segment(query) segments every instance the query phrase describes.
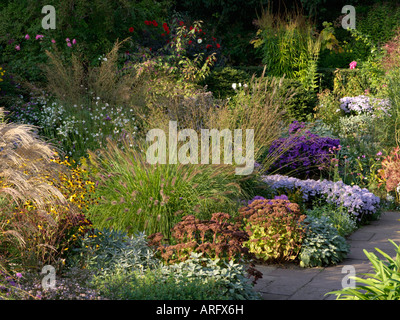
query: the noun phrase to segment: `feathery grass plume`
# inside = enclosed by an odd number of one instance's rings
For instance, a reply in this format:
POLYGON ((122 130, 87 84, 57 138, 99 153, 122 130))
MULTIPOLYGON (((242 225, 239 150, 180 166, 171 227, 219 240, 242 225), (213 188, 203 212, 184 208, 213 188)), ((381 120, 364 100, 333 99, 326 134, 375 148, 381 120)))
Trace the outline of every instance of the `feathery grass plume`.
POLYGON ((46 50, 46 54, 49 62, 43 66, 47 81, 47 88, 50 93, 58 97, 62 101, 72 104, 80 104, 85 94, 84 84, 85 86, 85 70, 84 66, 80 60, 79 56, 72 54, 70 62, 64 61, 60 52, 54 47, 54 53, 46 50))
MULTIPOLYGON (((241 91, 226 104, 214 109, 210 110, 205 126, 208 128, 215 128, 221 130, 227 128, 231 130, 242 129, 244 133, 246 129, 254 129, 254 151, 255 159, 259 159, 269 148, 273 142, 284 134, 288 124, 285 118, 285 104, 294 94, 290 91, 286 92, 285 95, 279 95, 278 90, 282 83, 283 78, 267 78, 265 75, 266 67, 260 77, 253 76, 247 88, 241 91)), ((266 170, 287 150, 295 143, 289 138, 279 150, 262 157, 262 167, 266 170)))
POLYGON ((129 38, 121 41, 116 41, 111 51, 106 54, 99 66, 88 67, 86 62, 81 60, 81 57, 72 53, 70 61, 64 61, 61 53, 54 49, 54 52, 46 51, 49 60, 49 64, 44 66, 45 73, 48 83, 48 89, 50 93, 55 95, 62 101, 72 105, 77 105, 88 100, 88 90, 105 101, 115 104, 128 102, 131 98, 131 90, 137 81, 134 72, 121 72, 118 68, 118 54, 121 47, 129 38))
MULTIPOLYGON (((34 202, 38 208, 43 208, 48 202, 66 205, 66 200, 59 190, 47 182, 42 178, 47 174, 50 176, 55 173, 55 165, 49 161, 54 155, 54 150, 37 136, 34 127, 29 125, 0 122, 0 196, 4 195, 11 198, 16 204, 20 204, 29 200, 34 202)), ((4 111, 0 108, 0 116, 4 111)))
POLYGON ((131 70, 126 72, 118 69, 118 56, 121 46, 131 38, 127 38, 121 41, 117 40, 111 50, 106 55, 101 62, 100 66, 98 67, 89 68, 88 73, 88 88, 94 92, 96 96, 100 97, 104 100, 114 104, 124 103, 125 104, 129 102, 132 98, 132 88, 136 86, 139 81, 136 76, 135 72, 131 70))

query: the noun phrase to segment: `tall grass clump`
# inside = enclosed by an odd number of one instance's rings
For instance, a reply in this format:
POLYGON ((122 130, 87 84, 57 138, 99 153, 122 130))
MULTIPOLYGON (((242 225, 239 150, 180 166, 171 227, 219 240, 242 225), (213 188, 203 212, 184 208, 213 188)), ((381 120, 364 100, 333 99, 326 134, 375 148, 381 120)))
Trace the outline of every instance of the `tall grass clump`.
POLYGON ((17 265, 34 268, 49 264, 57 265, 63 253, 68 247, 72 234, 81 226, 87 223, 82 216, 78 214, 78 207, 73 204, 60 189, 60 176, 68 177, 68 169, 55 159, 56 154, 54 148, 45 142, 37 135, 34 126, 1 122, 0 128, 0 259, 3 264, 17 265))
POLYGON ((286 75, 287 78, 299 80, 307 90, 314 90, 317 86, 317 68, 321 46, 321 40, 319 36, 316 36, 312 21, 311 21, 298 11, 288 12, 281 15, 274 14, 269 7, 267 10, 263 10, 261 15, 256 22, 259 29, 257 33, 257 39, 253 40, 254 47, 259 50, 263 58, 263 62, 266 66, 269 75, 280 77, 286 75))
POLYGON ((53 52, 45 51, 48 57, 49 63, 43 66, 46 76, 48 92, 57 97, 62 102, 72 105, 87 102, 90 97, 89 92, 98 96, 107 102, 115 104, 126 102, 129 97, 129 91, 136 81, 133 73, 127 72, 120 72, 118 65, 119 51, 124 42, 129 39, 121 41, 117 40, 111 50, 107 53, 105 53, 98 66, 88 66, 87 62, 83 60, 81 56, 74 54, 71 55, 70 59, 66 59, 61 53, 54 48, 53 52))
MULTIPOLYGON (((295 143, 295 137, 286 139, 285 143, 278 149, 273 152, 268 152, 274 141, 284 135, 285 131, 289 124, 286 115, 285 105, 293 95, 293 92, 289 90, 283 94, 279 91, 283 78, 270 78, 265 76, 266 68, 264 68, 264 72, 258 77, 253 76, 248 85, 242 89, 226 104, 220 106, 209 111, 206 123, 206 127, 211 128, 216 128, 220 130, 227 128, 231 130, 242 129, 244 133, 246 129, 250 129, 254 130, 254 156, 257 162, 260 166, 256 165, 257 169, 261 169, 265 171, 287 150, 295 143)), ((256 169, 256 174, 260 171, 256 169)), ((243 151, 245 154, 245 147, 243 151)))
MULTIPOLYGON (((58 189, 51 185, 48 181, 44 181, 41 177, 47 174, 50 176, 54 173, 54 164, 50 161, 54 156, 54 150, 37 135, 34 127, 28 125, 2 122, 0 122, 0 196, 4 202, 8 200, 15 204, 21 204, 27 201, 32 201, 39 208, 43 208, 48 202, 66 204, 65 199, 58 189)), ((4 115, 4 111, 0 107, 0 118, 4 115)))
POLYGON ((107 147, 98 154, 90 152, 90 162, 91 170, 97 173, 96 177, 98 185, 94 196, 99 198, 99 204, 90 209, 88 215, 90 219, 97 228, 111 227, 132 234, 138 231, 144 231, 148 234, 160 232, 167 236, 170 234, 170 230, 184 215, 193 214, 200 218, 205 219, 210 217, 212 213, 223 210, 232 212, 236 210, 238 205, 237 200, 244 197, 242 190, 235 180, 235 169, 228 165, 174 164, 151 164, 146 161, 146 145, 127 140, 122 147, 118 147, 115 142, 109 140, 107 147))

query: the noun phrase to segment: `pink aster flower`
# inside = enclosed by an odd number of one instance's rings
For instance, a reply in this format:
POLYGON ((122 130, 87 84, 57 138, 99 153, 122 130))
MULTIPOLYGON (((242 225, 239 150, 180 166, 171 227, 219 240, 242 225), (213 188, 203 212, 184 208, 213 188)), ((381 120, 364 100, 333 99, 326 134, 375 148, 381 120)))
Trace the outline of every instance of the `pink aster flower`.
POLYGON ((352 61, 349 65, 350 65, 350 69, 355 69, 355 68, 357 64, 357 62, 356 61, 352 61))

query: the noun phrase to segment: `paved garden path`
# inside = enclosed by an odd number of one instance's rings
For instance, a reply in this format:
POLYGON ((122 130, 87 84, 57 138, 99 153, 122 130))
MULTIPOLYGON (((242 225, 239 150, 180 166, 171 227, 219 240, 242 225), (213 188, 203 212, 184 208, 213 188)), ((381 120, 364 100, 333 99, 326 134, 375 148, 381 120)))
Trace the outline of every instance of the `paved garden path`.
POLYGON ((384 212, 378 221, 374 221, 367 225, 362 227, 352 234, 347 240, 351 246, 351 250, 346 259, 336 266, 321 268, 302 268, 296 265, 286 265, 282 266, 270 265, 257 265, 256 268, 263 273, 263 278, 259 280, 255 286, 255 290, 261 293, 265 300, 333 300, 337 297, 334 295, 324 295, 328 292, 342 288, 342 280, 348 274, 342 268, 349 265, 354 266, 356 273, 361 273, 374 272, 371 263, 364 254, 363 249, 375 253, 378 257, 382 257, 374 248, 378 248, 394 257, 396 255, 394 246, 387 240, 392 239, 395 243, 400 244, 400 212, 384 212))

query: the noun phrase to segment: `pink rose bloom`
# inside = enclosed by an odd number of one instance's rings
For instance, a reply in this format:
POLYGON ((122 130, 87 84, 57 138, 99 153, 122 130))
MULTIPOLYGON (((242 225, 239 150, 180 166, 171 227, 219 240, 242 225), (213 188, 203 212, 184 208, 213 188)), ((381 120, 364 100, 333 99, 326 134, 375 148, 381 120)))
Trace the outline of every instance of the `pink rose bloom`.
POLYGON ((72 45, 69 41, 67 44, 68 47, 72 47, 72 45))
POLYGON ((29 34, 26 34, 25 37, 26 40, 29 40, 30 38, 29 34))
POLYGON ((51 41, 52 43, 56 43, 56 42, 53 38, 51 41))
POLYGON ((44 37, 42 36, 44 35, 36 35, 36 40, 37 40, 44 37))
POLYGON ((20 45, 16 45, 15 48, 18 52, 20 49, 20 45))
POLYGON ((72 41, 72 45, 73 43, 75 46, 76 42, 76 39, 73 39, 72 41))
POLYGON ((355 68, 357 64, 357 62, 356 61, 352 61, 349 65, 350 65, 350 69, 355 69, 355 68))

